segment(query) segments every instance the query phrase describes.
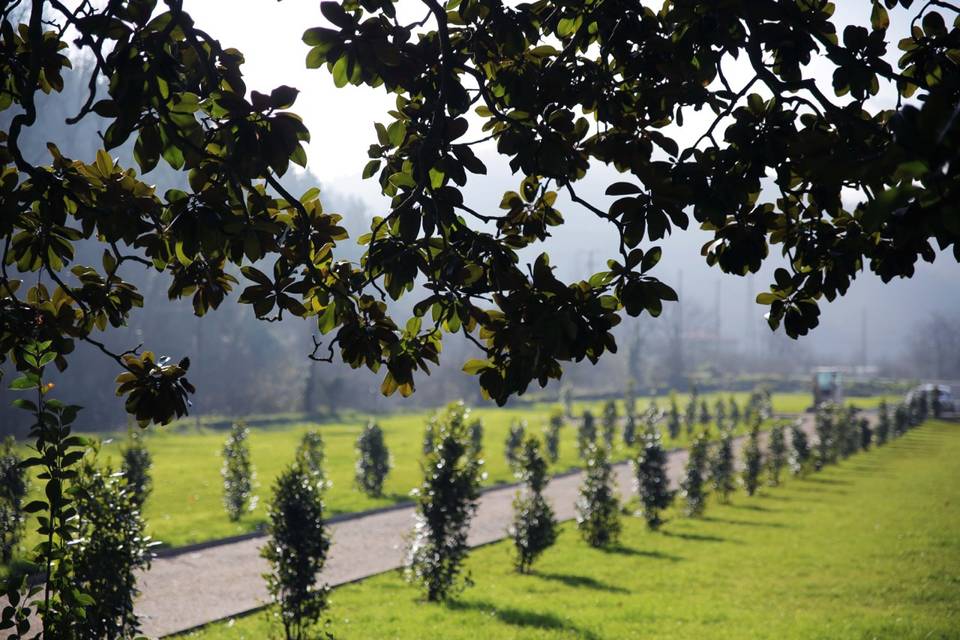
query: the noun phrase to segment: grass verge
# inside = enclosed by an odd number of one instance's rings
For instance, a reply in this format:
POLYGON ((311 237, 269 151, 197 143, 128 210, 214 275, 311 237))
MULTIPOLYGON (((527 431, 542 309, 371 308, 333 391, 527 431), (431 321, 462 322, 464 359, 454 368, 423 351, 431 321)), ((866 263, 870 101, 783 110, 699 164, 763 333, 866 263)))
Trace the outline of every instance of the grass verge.
MULTIPOLYGON (((340 638, 587 638, 837 638, 960 638, 960 456, 960 424, 933 421, 886 446, 864 453, 803 480, 792 480, 752 498, 737 493, 730 505, 710 504, 703 519, 685 519, 673 513, 661 532, 649 533, 639 518, 626 518, 622 546, 608 551, 589 549, 567 523, 557 545, 546 553, 531 576, 512 573, 507 542, 475 550, 467 564, 476 583, 450 605, 420 603, 417 592, 392 572, 332 591, 330 632, 340 638)), ((238 640, 269 637, 272 630, 264 612, 214 625, 189 635, 193 640, 238 640)))

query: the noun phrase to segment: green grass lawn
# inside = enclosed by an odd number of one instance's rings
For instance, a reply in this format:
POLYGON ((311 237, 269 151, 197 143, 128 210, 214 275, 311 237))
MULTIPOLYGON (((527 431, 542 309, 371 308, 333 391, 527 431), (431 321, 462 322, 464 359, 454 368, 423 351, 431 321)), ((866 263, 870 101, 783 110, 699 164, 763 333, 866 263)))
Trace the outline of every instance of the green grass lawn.
MULTIPOLYGON (((779 488, 767 488, 753 498, 737 493, 730 505, 710 504, 703 519, 685 519, 675 513, 659 533, 648 532, 639 518, 626 518, 622 546, 609 551, 592 550, 580 540, 571 524, 564 525, 558 544, 547 552, 529 577, 512 573, 507 542, 475 550, 467 563, 475 583, 449 605, 421 603, 416 591, 393 572, 333 590, 330 605, 331 632, 338 638, 467 638, 581 639, 660 638, 881 639, 960 638, 960 423, 931 422, 886 446, 857 456, 803 480, 791 480, 779 488)), ((196 640, 236 640, 268 638, 274 631, 263 612, 225 623, 217 623, 188 636, 196 640)))
MULTIPOLYGON (((266 522, 266 505, 274 478, 293 460, 295 448, 305 431, 319 428, 326 445, 326 469, 333 484, 326 494, 326 504, 330 514, 350 513, 407 501, 409 493, 420 481, 421 442, 428 411, 379 417, 394 464, 381 498, 369 498, 353 486, 354 443, 367 418, 357 414, 339 422, 309 423, 290 414, 274 418, 257 417, 256 422, 270 426, 252 427, 249 443, 258 481, 258 506, 235 523, 229 521, 222 506, 221 450, 227 431, 194 426, 191 419, 169 428, 150 428, 144 433, 153 459, 154 490, 145 507, 149 534, 166 546, 180 546, 254 531, 266 522)), ((481 416, 485 426, 484 451, 488 484, 514 481, 503 456, 504 441, 512 420, 526 419, 529 429, 539 433, 554 405, 537 404, 513 408, 481 408, 472 413, 481 416)), ((578 466, 575 426, 569 425, 562 430, 560 458, 551 471, 559 472, 578 466)), ((779 413, 796 413, 809 403, 809 394, 774 394, 774 410, 779 413)), ((120 450, 125 434, 105 440, 101 456, 117 467, 120 463, 120 450)), ((602 402, 575 403, 575 414, 591 408, 599 422, 602 402)), ((668 447, 686 446, 686 433, 675 440, 665 438, 668 447)), ((725 399, 733 395, 743 406, 749 393, 721 394, 725 399)), ((703 394, 712 412, 718 394, 703 394)), ((624 458, 629 454, 619 442, 614 456, 624 458)), ((677 394, 681 412, 688 402, 687 394, 677 394)), ((659 408, 668 409, 669 398, 657 398, 659 408)), ((651 400, 642 398, 637 405, 643 411, 651 400)), ((37 539, 28 533, 28 545, 37 539)), ((880 401, 869 399, 862 406, 880 401)), ((35 491, 41 486, 36 482, 32 483, 35 491)))

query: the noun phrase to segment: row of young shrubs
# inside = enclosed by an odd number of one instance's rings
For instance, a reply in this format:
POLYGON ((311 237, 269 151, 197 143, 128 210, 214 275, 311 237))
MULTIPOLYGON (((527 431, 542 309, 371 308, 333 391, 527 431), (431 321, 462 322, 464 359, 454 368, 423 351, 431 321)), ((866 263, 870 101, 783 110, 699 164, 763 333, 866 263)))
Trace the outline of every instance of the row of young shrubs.
MULTIPOLYGON (((447 600, 471 581, 461 573, 470 547, 467 541, 470 523, 477 509, 484 464, 481 458, 482 425, 469 419, 469 410, 461 403, 454 403, 435 415, 428 424, 424 441, 423 482, 413 493, 416 503, 415 525, 406 554, 404 574, 431 601, 447 600)), ((893 421, 884 405, 876 430, 852 410, 825 405, 817 415, 817 433, 829 446, 812 448, 801 424, 777 425, 771 430, 766 453, 760 446, 761 413, 757 413, 743 453, 742 484, 750 496, 758 490, 766 473, 768 483, 776 485, 787 467, 800 476, 875 443, 880 446, 923 418, 899 408, 893 421)), ((301 639, 323 617, 327 593, 316 577, 325 560, 327 547, 317 540, 328 540, 318 517, 317 528, 306 535, 278 537, 279 532, 291 532, 276 505, 271 511, 271 550, 287 549, 286 557, 313 559, 294 581, 279 578, 292 570, 277 562, 280 555, 268 556, 275 568, 270 583, 276 606, 274 615, 282 621, 287 639, 301 639)), ((513 517, 509 532, 514 548, 514 566, 518 572, 528 573, 539 556, 556 542, 559 531, 557 518, 544 493, 549 481, 547 457, 542 449, 550 449, 550 429, 546 430, 546 445, 534 436, 525 436, 518 447, 508 446, 508 458, 521 485, 513 500, 513 517)), ((600 547, 616 544, 621 530, 622 509, 616 489, 613 466, 605 439, 595 437, 586 446, 586 468, 576 504, 577 528, 588 545, 600 547)), ((686 516, 702 516, 711 489, 725 503, 736 487, 732 424, 722 423, 720 440, 710 443, 706 429, 695 435, 680 490, 686 516)), ((677 493, 670 488, 667 470, 668 458, 656 419, 649 419, 637 452, 631 459, 640 514, 651 529, 657 529, 677 493)), ((279 482, 274 504, 288 504, 279 492, 279 482)), ((300 494, 290 505, 302 505, 308 496, 300 494)), ((553 418, 550 423, 559 430, 564 421, 553 418)), ((321 495, 312 495, 313 504, 322 505, 321 495)))
MULTIPOLYGON (((45 573, 49 581, 68 574, 76 586, 74 595, 61 586, 60 600, 40 611, 49 637, 80 638, 122 638, 135 636, 140 626, 132 604, 137 594, 135 571, 149 566, 152 542, 146 535, 141 509, 150 491, 150 456, 135 433, 124 451, 119 473, 97 463, 97 445, 88 442, 70 482, 68 513, 73 543, 45 573)), ((484 475, 481 454, 482 426, 460 402, 437 413, 428 424, 424 441, 423 482, 414 492, 417 517, 406 555, 405 575, 432 601, 448 599, 468 581, 462 577, 470 521, 475 513, 484 475)), ((268 542, 261 551, 272 567, 266 582, 277 606, 273 611, 287 638, 307 638, 327 608, 327 588, 317 580, 331 545, 322 501, 326 483, 323 467, 323 446, 319 434, 311 431, 301 440, 294 462, 276 480, 268 513, 268 542)), ((892 416, 884 404, 875 429, 851 409, 826 405, 817 413, 817 444, 812 447, 800 425, 777 425, 771 430, 766 453, 760 447, 760 421, 769 414, 763 410, 747 411, 753 423, 743 454, 742 484, 751 496, 758 488, 766 471, 770 484, 777 484, 785 467, 797 475, 817 470, 872 444, 881 445, 926 418, 925 407, 899 405, 892 416)), ((538 437, 521 437, 519 446, 508 446, 512 469, 522 484, 515 497, 511 531, 517 571, 528 573, 538 557, 558 539, 558 521, 544 494, 548 481, 548 459, 556 461, 559 432, 566 422, 562 413, 552 416, 542 444, 538 437)), ((591 546, 615 545, 620 535, 622 510, 616 490, 610 452, 618 419, 608 407, 600 437, 587 414, 578 424, 578 441, 587 467, 576 505, 578 531, 591 546)), ((702 515, 710 488, 725 502, 736 487, 732 421, 721 422, 719 441, 710 443, 705 428, 694 437, 679 493, 687 516, 702 515)), ((645 413, 643 434, 633 439, 639 450, 631 458, 640 514, 652 530, 662 525, 662 513, 676 497, 667 477, 667 452, 663 446, 659 423, 672 424, 673 407, 664 417, 654 410, 645 413)), ((15 522, 0 531, 0 550, 7 561, 29 505, 22 505, 27 493, 26 468, 9 440, 0 456, 0 523, 15 522)), ((244 426, 235 426, 224 448, 225 506, 237 517, 252 504, 253 475, 244 426)), ((356 482, 365 491, 378 496, 390 466, 382 431, 373 423, 359 437, 356 482)), ((0 615, 0 629, 29 629, 30 598, 38 595, 22 581, 5 589, 11 603, 0 615)), ((625 440, 631 421, 629 413, 623 427, 625 440)), ((55 525, 45 524, 41 534, 55 525)))

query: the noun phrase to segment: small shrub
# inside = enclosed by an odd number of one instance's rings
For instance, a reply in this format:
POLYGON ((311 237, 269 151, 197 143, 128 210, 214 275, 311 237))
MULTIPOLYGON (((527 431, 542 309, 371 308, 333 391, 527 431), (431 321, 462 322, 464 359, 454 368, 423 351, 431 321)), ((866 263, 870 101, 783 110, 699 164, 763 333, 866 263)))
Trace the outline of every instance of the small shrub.
POLYGON ((515 560, 515 568, 521 573, 529 573, 533 563, 544 551, 555 543, 559 529, 553 510, 544 497, 543 492, 548 482, 546 461, 540 451, 540 443, 533 437, 525 439, 518 467, 518 477, 524 484, 524 490, 517 492, 513 502, 513 520, 509 532, 513 540, 516 553, 515 560))
POLYGON ((792 472, 794 476, 802 476, 808 471, 810 459, 812 454, 806 432, 802 428, 800 423, 796 423, 791 426, 791 444, 788 461, 792 472))
POLYGON ((686 426, 687 435, 692 436, 698 424, 697 413, 698 403, 695 389, 688 403, 685 408, 684 417, 684 422, 686 426))
POLYGON ((22 460, 16 449, 15 442, 12 436, 8 436, 0 449, 0 564, 8 564, 11 560, 14 552, 22 537, 24 521, 23 501, 29 491, 29 483, 26 471, 21 465, 22 460))
POLYGON ((150 539, 145 533, 145 524, 132 488, 125 481, 122 473, 113 473, 108 467, 98 468, 96 462, 96 447, 85 459, 70 490, 75 499, 77 539, 70 549, 74 583, 94 601, 86 606, 86 615, 74 621, 73 628, 76 640, 118 640, 138 636, 139 620, 134 610, 134 601, 138 594, 136 573, 150 565, 150 539))
POLYGON ((662 522, 660 515, 661 511, 669 507, 673 499, 673 493, 669 487, 669 479, 667 473, 667 454, 663 447, 659 429, 654 427, 645 431, 638 456, 633 461, 635 485, 642 507, 641 512, 650 530, 656 530, 662 522))
POLYGON ((734 396, 730 396, 729 401, 729 417, 734 427, 740 424, 742 417, 739 405, 738 405, 734 396))
POLYGON ((705 507, 707 492, 705 487, 706 471, 708 460, 709 443, 705 432, 700 432, 691 444, 683 478, 680 484, 681 492, 685 500, 685 514, 691 517, 701 516, 705 507))
POLYGON ((573 389, 568 383, 561 386, 559 394, 559 401, 563 408, 565 418, 570 419, 574 417, 573 398, 573 389))
POLYGON ((388 449, 385 443, 383 431, 375 421, 370 421, 358 438, 356 445, 357 459, 355 473, 356 484, 367 496, 378 497, 382 495, 384 482, 390 470, 390 457, 388 449))
POLYGON ((286 640, 305 640, 319 621, 327 605, 328 588, 317 584, 317 578, 325 563, 330 546, 330 538, 325 526, 322 487, 311 472, 302 465, 295 463, 277 477, 273 490, 273 497, 268 510, 268 541, 259 554, 270 563, 270 572, 264 575, 271 598, 276 607, 271 616, 279 618, 286 640))
POLYGON ((604 405, 602 413, 602 435, 603 441, 607 448, 612 448, 616 434, 617 427, 619 416, 615 400, 608 400, 604 405))
POLYGON ((727 417, 726 413, 727 405, 721 396, 718 396, 715 402, 714 411, 714 418, 718 425, 722 425, 726 423, 727 417))
POLYGON ((318 485, 321 491, 327 487, 325 468, 325 446, 319 430, 310 430, 303 435, 298 445, 295 455, 296 464, 302 468, 318 485))
POLYGON ((875 434, 875 441, 878 446, 882 446, 889 440, 891 433, 891 418, 888 405, 885 400, 882 400, 879 406, 878 415, 878 421, 875 434))
POLYGON ((406 554, 405 573, 408 580, 422 588, 428 601, 444 600, 451 596, 457 587, 463 564, 468 552, 467 538, 470 521, 476 510, 483 462, 471 454, 469 437, 464 426, 467 412, 462 403, 455 403, 438 413, 433 421, 434 441, 423 463, 424 478, 419 488, 412 492, 416 502, 416 523, 406 554))
POLYGON ((152 463, 152 458, 143 441, 143 437, 139 431, 131 429, 128 435, 128 440, 122 454, 122 471, 132 498, 141 510, 152 489, 152 482, 150 474, 152 463))
POLYGON ((608 450, 604 447, 594 444, 588 451, 587 466, 584 480, 581 486, 576 504, 576 519, 578 528, 584 540, 593 547, 604 547, 614 544, 618 541, 621 529, 619 503, 613 483, 613 470, 608 457, 608 450))
POLYGON ((815 426, 817 437, 815 467, 818 471, 828 464, 836 461, 838 447, 837 442, 833 406, 826 402, 818 408, 815 418, 815 426))
POLYGON ((428 455, 432 452, 435 445, 438 426, 436 423, 436 414, 427 420, 422 445, 422 451, 423 455, 428 455))
POLYGON ((869 421, 865 418, 859 419, 860 443, 861 449, 866 450, 870 448, 873 437, 873 432, 869 424, 869 421))
POLYGON ((708 425, 711 421, 712 417, 706 399, 703 399, 700 404, 699 421, 702 427, 708 425))
POLYGON ((671 440, 676 440, 679 436, 682 424, 682 422, 677 400, 675 393, 671 393, 670 400, 670 408, 668 413, 667 426, 668 433, 671 440))
POLYGON ((577 439, 579 457, 585 461, 592 447, 596 444, 597 438, 597 433, 594 415, 589 410, 585 410, 578 428, 577 439))
POLYGON ((526 422, 523 420, 514 420, 511 425, 507 434, 504 452, 506 461, 510 469, 515 473, 517 472, 521 451, 526 434, 526 422))
POLYGON ((483 439, 484 431, 482 419, 478 417, 473 419, 469 422, 468 429, 472 455, 477 457, 481 454, 483 447, 483 439))
POLYGON ((785 429, 783 425, 777 425, 771 428, 768 451, 768 464, 770 484, 774 486, 779 485, 781 472, 787 463, 787 449, 785 433, 785 429))
POLYGON ((730 494, 736 489, 734 470, 733 438, 730 430, 724 429, 718 442, 714 456, 711 462, 711 478, 713 487, 722 503, 728 503, 730 494))
POLYGON ((634 414, 626 414, 623 432, 623 442, 627 447, 631 447, 635 445, 637 440, 637 422, 634 414))
POLYGON ((232 428, 223 448, 223 464, 221 470, 224 486, 224 504, 230 521, 238 521, 244 512, 255 509, 256 497, 252 495, 255 477, 247 442, 249 431, 243 424, 235 423, 232 428))
POLYGON ((753 496, 756 492, 760 484, 760 478, 763 467, 763 456, 759 441, 759 426, 754 426, 751 430, 744 451, 744 467, 742 475, 742 479, 745 490, 749 496, 753 496))
POLYGON ((894 413, 893 432, 896 437, 900 437, 910 429, 910 408, 905 404, 901 403, 896 408, 894 413))
POLYGON ((839 448, 840 456, 845 459, 856 453, 860 448, 860 435, 859 422, 856 416, 856 410, 850 406, 838 411, 837 422, 837 432, 839 443, 839 448))
POLYGON ((548 460, 552 463, 556 463, 559 458, 560 431, 564 424, 565 420, 562 410, 555 410, 550 416, 544 432, 544 439, 546 452, 548 460))

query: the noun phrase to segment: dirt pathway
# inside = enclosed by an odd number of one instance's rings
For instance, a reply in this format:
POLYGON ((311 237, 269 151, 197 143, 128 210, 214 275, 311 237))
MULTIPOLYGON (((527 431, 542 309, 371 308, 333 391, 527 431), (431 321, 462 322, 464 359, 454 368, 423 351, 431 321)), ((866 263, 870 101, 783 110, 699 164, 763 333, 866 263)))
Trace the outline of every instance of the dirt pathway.
MULTIPOLYGON (((268 570, 267 564, 259 555, 259 549, 265 542, 265 537, 259 536, 248 539, 175 554, 155 560, 150 570, 138 576, 142 594, 137 604, 137 613, 141 616, 144 635, 154 638, 188 630, 209 622, 244 613, 262 607, 268 598, 262 574, 268 570)), ((410 505, 337 521, 331 525, 333 545, 321 578, 331 586, 348 583, 399 567, 403 562, 404 537, 412 527, 414 511, 410 505)), ((503 539, 512 516, 512 501, 517 487, 508 486, 485 490, 480 500, 478 512, 471 526, 469 541, 473 547, 503 539)), ((554 477, 546 492, 560 520, 575 518, 574 507, 581 479, 580 471, 554 477)), ((669 453, 668 472, 672 486, 676 487, 687 459, 686 450, 676 450, 669 453)), ((634 495, 630 466, 622 462, 615 467, 621 496, 627 500, 634 495)), ((805 430, 812 435, 813 421, 808 416, 804 423, 805 430)), ((744 441, 742 436, 736 440, 737 456, 744 441)))

